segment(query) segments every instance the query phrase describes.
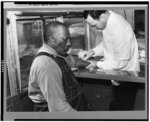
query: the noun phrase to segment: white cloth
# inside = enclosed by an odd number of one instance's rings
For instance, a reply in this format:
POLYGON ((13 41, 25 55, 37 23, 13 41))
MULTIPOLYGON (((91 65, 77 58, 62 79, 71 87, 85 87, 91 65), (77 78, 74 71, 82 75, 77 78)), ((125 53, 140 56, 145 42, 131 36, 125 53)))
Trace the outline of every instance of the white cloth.
MULTIPOLYGON (((52 59, 50 57, 44 56, 39 56, 34 60, 30 71, 29 82, 28 93, 33 102, 38 103, 42 102, 47 101, 49 110, 51 112, 56 111, 60 112, 65 111, 75 111, 66 100, 66 97, 63 89, 62 78, 62 73, 60 68, 56 62, 52 59)), ((43 44, 43 45, 38 52, 46 52, 53 55, 57 55, 57 53, 51 48, 45 44, 43 44)))
POLYGON ((107 22, 106 28, 102 31, 103 35, 103 40, 98 46, 93 49, 92 49, 95 53, 94 57, 95 56, 99 56, 103 55, 104 57, 104 61, 99 61, 97 64, 98 67, 104 69, 110 70, 117 69, 131 71, 140 71, 139 64, 138 45, 136 40, 135 35, 131 27, 127 21, 121 16, 111 11, 109 11, 110 15, 107 22))

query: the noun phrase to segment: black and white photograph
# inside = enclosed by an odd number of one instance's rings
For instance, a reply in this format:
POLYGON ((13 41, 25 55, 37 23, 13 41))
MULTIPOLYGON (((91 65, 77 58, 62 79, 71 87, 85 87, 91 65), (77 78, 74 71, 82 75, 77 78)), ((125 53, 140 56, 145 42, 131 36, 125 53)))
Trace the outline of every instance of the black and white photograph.
POLYGON ((99 120, 107 121, 112 120, 148 120, 148 101, 149 81, 148 77, 149 69, 148 70, 149 62, 148 56, 149 48, 149 2, 144 1, 132 2, 118 2, 112 1, 112 3, 108 2, 86 2, 82 1, 74 2, 52 2, 18 1, 10 2, 2 2, 2 12, 1 19, 3 28, 1 28, 3 37, 1 43, 3 47, 1 63, 3 70, 1 70, 3 77, 1 84, 1 119, 5 121, 24 120, 99 120))

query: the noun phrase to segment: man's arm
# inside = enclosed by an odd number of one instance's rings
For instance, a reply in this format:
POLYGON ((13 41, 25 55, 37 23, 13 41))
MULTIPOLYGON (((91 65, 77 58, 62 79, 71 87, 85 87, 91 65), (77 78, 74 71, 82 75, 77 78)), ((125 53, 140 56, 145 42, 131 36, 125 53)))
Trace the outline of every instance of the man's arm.
POLYGON ((38 69, 40 70, 38 76, 39 81, 40 81, 39 85, 42 92, 48 103, 49 110, 50 112, 55 111, 61 112, 66 111, 75 111, 66 100, 66 97, 63 89, 62 80, 62 76, 61 71, 59 67, 56 63, 56 62, 49 58, 45 56, 41 57, 43 56, 39 57, 43 59, 43 63, 42 63, 40 68, 38 69))
POLYGON ((104 55, 103 52, 104 54, 103 49, 103 43, 102 41, 99 45, 92 49, 88 51, 83 51, 79 52, 78 57, 82 59, 82 60, 86 60, 92 57, 99 56, 103 56, 104 55))
POLYGON ((125 23, 124 21, 124 24, 121 20, 122 23, 117 25, 117 26, 114 27, 112 33, 111 31, 111 35, 106 35, 108 36, 104 39, 108 39, 109 40, 105 40, 106 45, 108 50, 110 51, 109 54, 112 58, 109 58, 109 59, 102 62, 98 62, 97 65, 99 68, 108 69, 123 69, 128 63, 131 57, 132 52, 130 51, 133 49, 131 49, 135 42, 134 41, 134 35, 132 30, 129 24, 125 23))
POLYGON ((94 56, 93 54, 94 57, 99 56, 104 56, 104 55, 103 42, 102 42, 94 48, 92 49, 94 52, 94 56))
POLYGON ((128 61, 129 60, 124 60, 116 62, 117 61, 109 60, 110 61, 104 60, 106 61, 100 61, 96 63, 98 64, 96 64, 98 68, 109 70, 120 69, 121 70, 122 69, 127 65, 128 61))

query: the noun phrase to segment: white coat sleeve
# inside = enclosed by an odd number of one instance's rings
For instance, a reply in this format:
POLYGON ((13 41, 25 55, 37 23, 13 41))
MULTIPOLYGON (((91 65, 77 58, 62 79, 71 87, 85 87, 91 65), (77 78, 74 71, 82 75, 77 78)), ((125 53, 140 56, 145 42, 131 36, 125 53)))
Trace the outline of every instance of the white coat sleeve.
POLYGON ((122 69, 127 65, 128 61, 126 60, 121 61, 117 62, 116 62, 112 60, 104 60, 106 61, 101 61, 97 62, 97 67, 102 69, 111 70, 117 69, 120 70, 122 69))
POLYGON ((97 56, 103 56, 104 55, 103 42, 102 42, 94 48, 91 50, 93 50, 95 54, 93 55, 94 57, 97 56))
POLYGON ((112 33, 113 34, 112 38, 114 51, 114 56, 115 56, 117 60, 130 60, 132 53, 131 54, 132 46, 133 44, 134 46, 134 34, 130 26, 126 24, 124 24, 124 27, 118 26, 120 27, 116 27, 112 33))

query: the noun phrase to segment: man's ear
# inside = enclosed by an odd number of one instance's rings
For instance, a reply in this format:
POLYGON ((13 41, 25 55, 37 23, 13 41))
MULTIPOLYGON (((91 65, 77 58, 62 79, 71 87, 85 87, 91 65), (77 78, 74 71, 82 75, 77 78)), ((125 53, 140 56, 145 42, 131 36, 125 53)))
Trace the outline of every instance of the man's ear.
POLYGON ((100 15, 99 19, 102 21, 106 20, 105 19, 105 14, 104 13, 100 15))
POLYGON ((54 37, 50 36, 49 39, 50 44, 54 46, 55 44, 56 46, 56 39, 54 37))

